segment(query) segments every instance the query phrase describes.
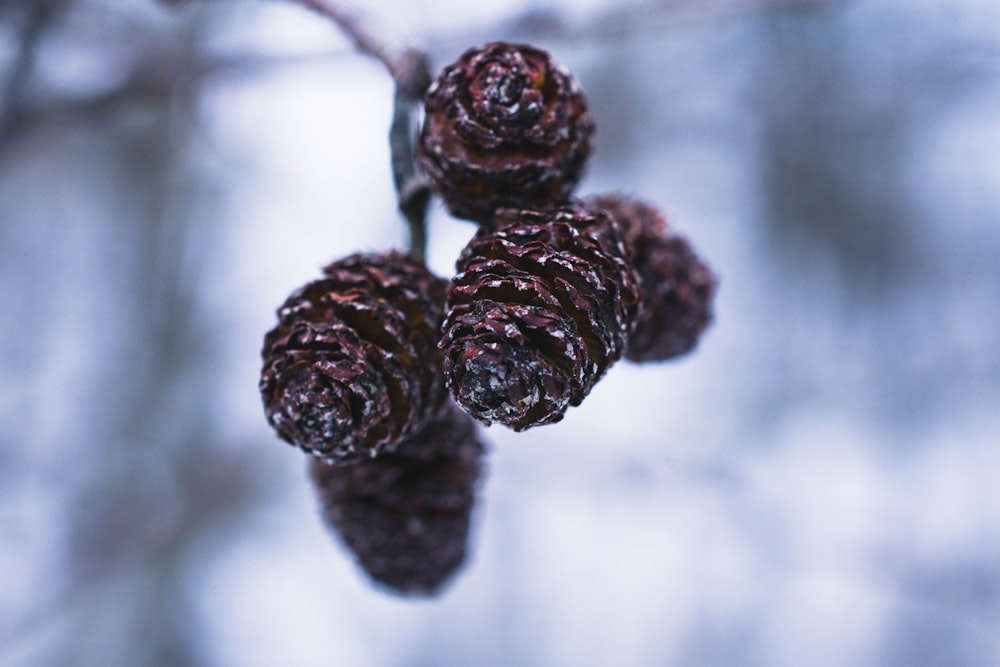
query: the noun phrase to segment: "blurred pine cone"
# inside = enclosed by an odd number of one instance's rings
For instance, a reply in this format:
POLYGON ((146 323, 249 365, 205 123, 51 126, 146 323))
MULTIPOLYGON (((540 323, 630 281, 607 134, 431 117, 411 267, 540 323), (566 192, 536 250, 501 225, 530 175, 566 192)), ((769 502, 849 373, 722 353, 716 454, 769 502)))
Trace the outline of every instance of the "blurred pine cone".
POLYGON ((596 208, 600 208, 612 215, 618 223, 630 252, 637 250, 636 246, 644 244, 661 237, 667 233, 667 225, 665 217, 660 210, 650 205, 618 193, 606 193, 588 197, 585 201, 587 205, 596 208))
POLYGON ((326 266, 325 277, 307 284, 291 295, 277 312, 279 324, 265 336, 260 389, 267 418, 281 438, 333 463, 365 459, 393 449, 400 441, 416 433, 445 404, 447 396, 440 370, 440 355, 436 348, 447 282, 432 275, 419 259, 397 252, 355 254, 326 266))
POLYGON ((586 201, 590 206, 602 208, 619 222, 641 280, 641 298, 634 331, 629 339, 625 357, 634 362, 662 361, 684 355, 695 348, 702 334, 712 320, 712 309, 717 280, 709 268, 683 237, 668 231, 665 219, 661 212, 651 205, 614 193, 591 197, 586 201))
POLYGON ((608 367, 622 355, 632 325, 638 298, 637 276, 628 261, 617 223, 602 210, 573 206, 545 212, 508 209, 499 210, 495 227, 481 227, 457 260, 458 275, 452 280, 440 347, 444 353, 444 371, 452 395, 464 410, 487 425, 496 420, 518 431, 561 420, 567 407, 579 405, 608 367))
POLYGON ((485 452, 473 420, 452 405, 442 414, 405 442, 393 453, 351 465, 332 465, 317 459, 311 461, 311 475, 322 504, 324 519, 351 552, 371 579, 400 593, 429 595, 438 592, 465 561, 471 515, 485 452))
POLYGON ((564 203, 581 177, 590 154, 594 125, 583 93, 575 79, 544 51, 530 46, 496 42, 465 52, 458 61, 442 70, 425 97, 426 114, 417 149, 418 162, 453 215, 479 222, 489 222, 500 207, 547 208, 564 203))

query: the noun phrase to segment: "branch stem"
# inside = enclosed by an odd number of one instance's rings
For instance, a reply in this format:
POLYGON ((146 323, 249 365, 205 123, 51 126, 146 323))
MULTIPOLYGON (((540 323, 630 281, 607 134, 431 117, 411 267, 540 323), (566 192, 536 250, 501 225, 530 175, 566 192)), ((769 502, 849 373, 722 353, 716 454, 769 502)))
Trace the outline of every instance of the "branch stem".
POLYGON ((352 12, 330 0, 288 0, 333 21, 350 40, 357 51, 374 57, 379 60, 389 69, 391 74, 394 70, 394 60, 393 49, 385 35, 380 35, 370 23, 363 21, 360 15, 352 12))
POLYGON ((424 52, 411 48, 402 48, 398 40, 390 38, 387 33, 359 14, 348 10, 333 0, 288 0, 331 20, 350 39, 356 51, 376 58, 385 66, 395 83, 392 121, 389 134, 393 179, 396 191, 398 207, 409 227, 409 251, 423 260, 426 253, 426 216, 431 194, 427 184, 416 168, 414 157, 414 138, 419 105, 430 82, 429 59, 424 52))

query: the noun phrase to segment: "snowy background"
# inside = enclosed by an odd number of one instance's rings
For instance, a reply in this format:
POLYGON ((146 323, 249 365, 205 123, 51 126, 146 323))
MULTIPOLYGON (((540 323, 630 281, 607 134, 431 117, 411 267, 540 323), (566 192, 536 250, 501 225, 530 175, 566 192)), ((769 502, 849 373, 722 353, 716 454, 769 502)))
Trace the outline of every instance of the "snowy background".
MULTIPOLYGON (((1000 6, 992 0, 855 0, 764 12, 748 1, 377 2, 367 9, 443 66, 472 45, 500 38, 536 42, 576 73, 588 94, 598 126, 597 151, 580 192, 623 190, 659 204, 721 277, 714 324, 693 356, 652 367, 619 363, 562 423, 515 434, 496 426, 484 432, 491 448, 466 567, 436 600, 408 600, 374 589, 321 523, 301 455, 275 438, 263 418, 257 388, 260 343, 282 299, 327 262, 358 250, 401 246, 406 233, 395 212, 387 142, 392 84, 379 64, 355 53, 332 25, 288 2, 199 2, 173 11, 143 0, 0 0, 0 591, 0 665, 437 666, 996 666, 1000 659, 1000 6)), ((473 230, 433 205, 430 262, 444 276, 473 230)))

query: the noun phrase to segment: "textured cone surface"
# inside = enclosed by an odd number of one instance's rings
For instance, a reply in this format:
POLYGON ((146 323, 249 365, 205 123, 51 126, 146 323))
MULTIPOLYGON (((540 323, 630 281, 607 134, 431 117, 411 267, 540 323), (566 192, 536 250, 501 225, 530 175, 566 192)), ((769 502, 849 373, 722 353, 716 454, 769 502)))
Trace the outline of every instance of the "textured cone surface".
POLYGON ((685 238, 668 231, 664 217, 656 207, 616 194, 607 194, 589 198, 588 204, 608 211, 619 223, 641 279, 641 298, 635 328, 629 340, 625 355, 627 359, 637 362, 661 361, 685 355, 696 347, 702 334, 712 321, 712 307, 717 284, 715 276, 685 238))
POLYGON ((429 595, 437 592, 463 564, 466 556, 471 514, 482 469, 485 449, 478 439, 474 421, 452 405, 446 413, 431 422, 420 432, 405 442, 393 453, 355 464, 335 465, 316 459, 311 460, 311 475, 322 505, 324 519, 371 579, 399 593, 429 595))
POLYGON ((517 430, 559 421, 569 406, 579 405, 608 367, 622 355, 637 305, 637 277, 627 260, 617 224, 603 211, 574 206, 546 212, 506 209, 499 211, 495 227, 481 227, 463 251, 457 263, 458 273, 451 284, 441 343, 445 375, 453 397, 468 413, 487 424, 497 421, 517 430))
POLYGON ((545 208, 564 203, 581 177, 590 154, 594 127, 584 96, 576 80, 544 51, 528 46, 498 42, 465 52, 458 61, 443 70, 425 97, 425 118, 417 150, 418 161, 434 187, 454 216, 486 223, 500 207, 545 208))
POLYGON ((356 254, 326 266, 324 278, 311 282, 292 294, 278 311, 278 325, 265 336, 260 390, 267 418, 279 436, 309 452, 335 462, 363 459, 388 451, 421 428, 445 404, 447 395, 441 375, 437 344, 447 282, 432 275, 419 260, 399 252, 371 254, 356 254))

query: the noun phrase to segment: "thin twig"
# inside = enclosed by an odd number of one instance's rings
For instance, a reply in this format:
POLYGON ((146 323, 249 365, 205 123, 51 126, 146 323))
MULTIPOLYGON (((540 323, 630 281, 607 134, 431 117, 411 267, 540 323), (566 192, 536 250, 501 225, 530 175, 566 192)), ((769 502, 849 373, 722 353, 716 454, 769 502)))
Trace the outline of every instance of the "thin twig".
POLYGON ((394 185, 396 189, 399 209, 407 221, 410 233, 409 246, 411 253, 423 259, 426 254, 427 237, 426 226, 427 211, 430 200, 429 184, 416 167, 414 152, 414 143, 419 106, 430 82, 429 63, 425 54, 416 50, 407 50, 400 60, 394 97, 393 116, 389 137, 394 185))
POLYGON ((287 0, 317 13, 333 21, 352 42, 357 51, 377 58, 389 69, 390 73, 395 73, 395 49, 389 38, 380 30, 376 30, 370 21, 362 20, 361 15, 350 11, 329 0, 287 0))
POLYGON ((351 41, 357 51, 371 56, 383 63, 395 82, 393 116, 389 136, 393 177, 399 209, 407 221, 410 230, 409 249, 416 256, 423 258, 426 252, 426 215, 431 193, 426 182, 419 174, 414 161, 414 137, 418 106, 430 82, 429 60, 425 52, 412 48, 402 48, 399 41, 390 37, 387 32, 359 13, 352 12, 330 0, 288 0, 332 20, 351 41))

